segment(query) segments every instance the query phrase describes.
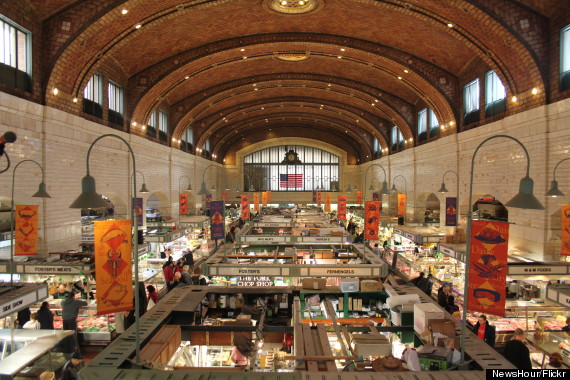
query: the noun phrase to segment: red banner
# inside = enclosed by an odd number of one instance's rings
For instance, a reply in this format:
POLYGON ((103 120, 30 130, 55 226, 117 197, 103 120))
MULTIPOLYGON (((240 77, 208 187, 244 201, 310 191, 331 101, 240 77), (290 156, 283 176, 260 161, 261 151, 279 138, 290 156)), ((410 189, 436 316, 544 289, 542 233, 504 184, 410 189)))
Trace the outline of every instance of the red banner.
POLYGON ((132 262, 132 243, 131 220, 94 221, 95 262, 95 274, 97 286, 96 298, 97 302, 97 314, 101 315, 129 310, 133 309, 133 285, 132 262))
POLYGON ((338 220, 346 220, 346 210, 347 212, 346 203, 346 195, 339 195, 338 198, 338 220))
POLYGON ((357 204, 361 204, 363 200, 362 197, 362 191, 357 191, 357 204))
POLYGON ((250 219, 250 215, 249 196, 247 195, 242 195, 241 198, 241 220, 242 220, 246 221, 250 219))
POLYGON ((561 218, 561 253, 559 254, 566 256, 570 256, 570 205, 562 205, 561 207, 562 213, 561 218))
POLYGON ((325 212, 330 212, 331 210, 331 199, 330 194, 325 194, 325 212))
POLYGON ((500 316, 505 316, 506 282, 509 224, 505 222, 494 222, 475 219, 472 223, 471 236, 471 248, 469 264, 470 270, 468 292, 468 310, 478 312, 500 316))
POLYGON ((33 255, 37 255, 38 251, 38 206, 32 205, 17 205, 15 209, 14 231, 15 241, 14 255, 18 256, 33 255))
POLYGON ((322 200, 322 194, 321 192, 317 192, 317 205, 320 206, 321 206, 322 200))
POLYGON ((259 193, 254 193, 253 196, 254 207, 254 211, 258 212, 259 210, 259 193))
POLYGON ((365 239, 370 240, 378 240, 379 233, 380 211, 380 202, 376 201, 367 201, 365 205, 365 239))
POLYGON ((267 204, 268 192, 266 191, 267 192, 262 192, 262 204, 264 207, 268 205, 267 204))
POLYGON ((272 193, 271 191, 267 191, 267 201, 268 203, 272 201, 272 193))
POLYGON ((406 194, 398 194, 398 206, 397 211, 398 215, 406 215, 406 194))
POLYGON ((179 214, 182 215, 187 215, 188 213, 188 194, 180 194, 179 197, 179 214))
POLYGON ((228 192, 227 191, 223 191, 222 194, 222 200, 225 204, 227 201, 228 192))

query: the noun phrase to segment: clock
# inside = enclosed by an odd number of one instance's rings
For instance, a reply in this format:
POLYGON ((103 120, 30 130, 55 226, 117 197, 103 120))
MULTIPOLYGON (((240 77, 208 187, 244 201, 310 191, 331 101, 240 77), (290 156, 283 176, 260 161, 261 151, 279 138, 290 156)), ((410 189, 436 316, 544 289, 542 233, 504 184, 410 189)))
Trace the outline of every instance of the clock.
POLYGON ((283 161, 281 162, 284 164, 300 164, 301 162, 298 157, 298 155, 295 151, 291 149, 285 155, 285 157, 283 161))

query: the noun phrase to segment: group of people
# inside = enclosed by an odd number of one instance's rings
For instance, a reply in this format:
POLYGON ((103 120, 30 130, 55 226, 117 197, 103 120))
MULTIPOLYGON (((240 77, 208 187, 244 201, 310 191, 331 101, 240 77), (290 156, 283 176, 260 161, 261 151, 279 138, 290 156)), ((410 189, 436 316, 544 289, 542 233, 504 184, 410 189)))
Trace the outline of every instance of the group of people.
POLYGON ((162 268, 168 292, 178 286, 195 285, 209 285, 209 279, 204 275, 199 267, 194 269, 194 261, 192 251, 188 248, 186 254, 175 263, 172 256, 169 256, 166 262, 164 263, 162 268), (193 279, 192 273, 198 279, 194 280, 193 279))
POLYGON ((347 224, 346 229, 351 237, 352 241, 352 243, 364 243, 364 231, 360 231, 360 233, 358 233, 357 229, 357 225, 358 224, 354 223, 353 218, 350 218, 349 222, 347 224))
POLYGON ((431 296, 432 289, 433 285, 433 276, 430 274, 426 277, 424 272, 421 272, 418 277, 415 278, 410 282, 428 295, 431 296))

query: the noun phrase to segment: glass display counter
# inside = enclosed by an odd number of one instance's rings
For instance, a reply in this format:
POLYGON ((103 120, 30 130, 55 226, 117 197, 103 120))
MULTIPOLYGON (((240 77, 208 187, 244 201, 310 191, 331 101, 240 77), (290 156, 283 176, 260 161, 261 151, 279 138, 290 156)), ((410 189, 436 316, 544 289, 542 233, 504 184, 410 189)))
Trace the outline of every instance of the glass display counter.
POLYGON ((562 358, 562 366, 557 368, 570 369, 570 334, 566 332, 547 332, 542 334, 542 336, 539 340, 533 333, 526 333, 526 340, 532 345, 529 347, 531 360, 534 369, 551 368, 555 368, 549 365, 551 359, 550 356, 554 353, 559 353, 562 358))

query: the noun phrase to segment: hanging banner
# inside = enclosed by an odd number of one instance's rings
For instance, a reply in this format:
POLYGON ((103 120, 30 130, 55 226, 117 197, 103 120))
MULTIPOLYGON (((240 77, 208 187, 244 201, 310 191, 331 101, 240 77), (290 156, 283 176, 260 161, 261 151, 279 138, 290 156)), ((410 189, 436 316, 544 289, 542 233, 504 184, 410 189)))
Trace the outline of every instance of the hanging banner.
POLYGON ((33 255, 38 255, 38 206, 32 205, 17 205, 15 211, 14 229, 15 242, 14 255, 18 256, 33 255))
POLYGON ((331 199, 330 194, 325 194, 325 212, 330 212, 331 210, 331 199))
POLYGON ((471 243, 469 284, 468 289, 468 310, 482 313, 495 315, 503 317, 505 313, 506 285, 508 242, 509 224, 505 222, 493 222, 475 219, 472 223, 471 243))
POLYGON ((317 201, 317 192, 315 191, 313 191, 313 200, 312 198, 313 203, 316 203, 317 201))
POLYGON ((206 209, 210 209, 210 204, 212 201, 212 194, 205 194, 205 207, 206 209))
POLYGON ((137 226, 142 226, 143 224, 143 216, 144 212, 143 205, 143 198, 132 198, 132 205, 133 211, 137 219, 137 226))
POLYGON ((363 200, 362 197, 362 191, 357 191, 357 204, 361 204, 363 200))
POLYGON ((338 220, 346 220, 346 210, 347 212, 346 205, 346 195, 339 195, 338 198, 338 220))
POLYGON ((227 191, 223 191, 222 194, 222 200, 224 203, 224 205, 227 201, 228 192, 227 191))
POLYGON ((267 201, 269 204, 272 200, 272 193, 271 191, 267 191, 267 201))
POLYGON ((375 201, 379 201, 379 196, 377 192, 373 192, 372 195, 372 200, 375 201))
POLYGON ((97 287, 96 297, 97 301, 97 314, 101 315, 125 311, 133 309, 133 285, 132 262, 132 245, 131 220, 94 221, 95 262, 95 272, 97 287))
POLYGON ((562 213, 561 218, 562 216, 561 223, 561 245, 562 243, 561 251, 561 255, 570 256, 570 205, 562 205, 561 207, 562 213))
POLYGON ((446 214, 445 225, 448 226, 456 226, 457 224, 457 198, 455 197, 446 197, 446 214))
POLYGON ((253 195, 254 211, 258 212, 259 210, 259 193, 254 193, 253 195))
POLYGON ((179 214, 182 215, 187 215, 188 213, 188 194, 180 194, 179 197, 179 214))
POLYGON ((224 205, 224 201, 211 201, 210 204, 210 220, 211 222, 210 227, 211 235, 211 239, 216 240, 225 238, 225 230, 224 205))
POLYGON ((367 201, 365 205, 365 240, 378 240, 379 233, 380 211, 380 202, 376 201, 367 201))
POLYGON ((267 204, 268 192, 266 191, 267 192, 262 192, 262 205, 263 207, 267 206, 267 204))
POLYGON ((241 198, 241 220, 242 220, 246 221, 250 219, 250 215, 249 196, 247 195, 242 195, 241 198))
POLYGON ((317 205, 320 206, 321 206, 322 200, 322 194, 321 192, 317 192, 317 205))
POLYGON ((398 194, 398 206, 397 211, 398 215, 405 215, 406 213, 406 194, 398 194))

